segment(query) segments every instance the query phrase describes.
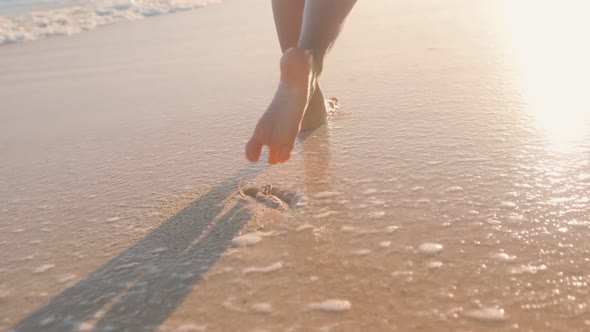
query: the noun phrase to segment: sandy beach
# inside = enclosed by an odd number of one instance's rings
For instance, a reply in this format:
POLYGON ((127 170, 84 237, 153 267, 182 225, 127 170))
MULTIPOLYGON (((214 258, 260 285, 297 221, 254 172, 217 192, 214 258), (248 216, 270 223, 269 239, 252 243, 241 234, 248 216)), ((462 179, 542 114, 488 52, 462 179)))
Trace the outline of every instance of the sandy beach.
POLYGON ((359 1, 320 78, 328 96, 338 96, 341 106, 324 127, 299 137, 291 162, 277 166, 247 163, 243 147, 276 88, 280 53, 268 0, 227 0, 200 9, 106 26, 78 34, 0 46, 0 330, 23 331, 585 331, 590 329, 590 110, 590 50, 583 41, 590 27, 583 16, 585 3, 548 1, 530 12, 531 1, 456 0, 444 1, 359 1), (270 184, 274 198, 255 191, 270 184))

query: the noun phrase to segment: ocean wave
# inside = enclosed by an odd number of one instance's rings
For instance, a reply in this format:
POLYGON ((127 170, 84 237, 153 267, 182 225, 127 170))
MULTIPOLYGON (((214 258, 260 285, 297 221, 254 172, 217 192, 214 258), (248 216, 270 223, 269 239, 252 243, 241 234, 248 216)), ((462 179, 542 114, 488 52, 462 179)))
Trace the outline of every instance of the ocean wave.
POLYGON ((30 41, 53 36, 66 36, 76 34, 102 26, 122 22, 130 21, 203 7, 209 4, 218 2, 221 0, 116 0, 51 10, 33 12, 13 17, 0 17, 0 45, 21 42, 30 41))

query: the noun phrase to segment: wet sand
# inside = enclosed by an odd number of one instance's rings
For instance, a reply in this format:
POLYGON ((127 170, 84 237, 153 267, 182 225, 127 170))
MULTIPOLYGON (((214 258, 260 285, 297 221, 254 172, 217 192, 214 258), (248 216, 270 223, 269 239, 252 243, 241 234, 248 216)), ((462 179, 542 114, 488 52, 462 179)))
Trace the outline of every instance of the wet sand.
POLYGON ((327 94, 339 96, 342 107, 326 127, 300 138, 292 162, 275 168, 246 164, 242 147, 274 90, 279 52, 267 0, 230 1, 196 11, 108 27, 67 38, 56 38, 0 48, 0 208, 0 329, 35 330, 290 331, 422 330, 451 331, 498 330, 586 331, 590 326, 589 264, 590 206, 590 100, 584 89, 590 82, 589 50, 580 42, 588 28, 575 5, 546 4, 532 13, 524 3, 486 1, 414 2, 368 1, 359 3, 329 60, 323 81, 327 94), (268 183, 297 195, 296 205, 266 203, 239 192, 268 183), (243 56, 243 62, 231 61, 237 53, 243 56), (561 23, 546 27, 547 19, 561 23))

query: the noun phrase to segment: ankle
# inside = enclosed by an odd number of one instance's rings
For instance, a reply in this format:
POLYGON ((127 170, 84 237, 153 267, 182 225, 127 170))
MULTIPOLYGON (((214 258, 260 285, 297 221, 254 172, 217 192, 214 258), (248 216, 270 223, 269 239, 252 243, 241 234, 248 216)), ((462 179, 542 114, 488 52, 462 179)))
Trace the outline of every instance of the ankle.
POLYGON ((299 48, 291 48, 285 52, 281 58, 280 64, 281 72, 281 81, 288 83, 302 83, 304 82, 313 84, 315 80, 314 78, 313 71, 314 64, 312 53, 307 50, 299 48), (311 76, 311 82, 309 81, 311 76))

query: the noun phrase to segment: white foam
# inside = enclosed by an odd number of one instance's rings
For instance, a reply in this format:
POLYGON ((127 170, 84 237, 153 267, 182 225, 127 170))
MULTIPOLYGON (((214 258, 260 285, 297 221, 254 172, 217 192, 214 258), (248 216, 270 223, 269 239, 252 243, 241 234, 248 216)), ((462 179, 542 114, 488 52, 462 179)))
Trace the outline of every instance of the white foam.
POLYGON ((260 303, 254 303, 249 307, 254 311, 260 313, 265 313, 267 314, 272 312, 272 305, 269 303, 262 302, 260 303))
POLYGON ((390 274, 395 277, 400 276, 411 276, 415 273, 413 271, 409 270, 398 270, 400 271, 395 271, 390 274))
POLYGON ((434 255, 440 253, 443 249, 443 245, 436 243, 421 243, 418 248, 418 252, 424 255, 431 256, 429 255, 434 255))
POLYGON ((337 192, 333 192, 328 191, 324 192, 315 193, 314 198, 320 199, 327 198, 332 198, 340 195, 343 193, 337 192))
POLYGON ((314 217, 319 219, 324 218, 329 216, 338 214, 338 212, 336 211, 331 211, 333 210, 314 215, 314 217))
POLYGON ((363 195, 369 195, 374 194, 378 192, 377 189, 371 188, 369 189, 365 189, 367 190, 363 191, 363 195))
POLYGON ((399 229, 399 226, 392 225, 387 227, 386 227, 385 231, 387 232, 385 233, 392 233, 399 229))
POLYGON ((353 254, 361 256, 367 255, 371 253, 371 250, 367 249, 361 249, 353 251, 353 254))
POLYGON ((308 201, 307 197, 301 194, 298 194, 294 196, 291 201, 291 205, 295 207, 303 207, 307 205, 308 201))
POLYGON ((583 226, 590 226, 590 221, 583 221, 573 220, 566 223, 570 226, 574 226, 578 227, 583 226))
POLYGON ((543 264, 539 265, 535 265, 525 264, 527 265, 522 265, 518 267, 515 267, 510 270, 512 274, 522 274, 526 273, 531 274, 535 274, 541 271, 545 271, 547 268, 547 266, 543 264))
POLYGON ((348 300, 334 299, 331 299, 320 302, 314 302, 307 304, 307 308, 311 310, 316 310, 330 312, 341 312, 350 310, 352 305, 348 300))
POLYGON ((355 231, 355 227, 351 226, 343 225, 345 226, 342 226, 340 230, 342 231, 349 232, 355 231))
POLYGON ((44 273, 45 272, 56 267, 55 266, 54 264, 46 264, 36 268, 33 272, 36 274, 44 273))
POLYGON ((273 232, 264 232, 256 231, 254 232, 245 234, 232 239, 232 243, 236 246, 243 247, 252 245, 256 244, 261 241, 264 236, 268 236, 273 234, 273 232))
POLYGON ((176 331, 181 332, 204 332, 206 329, 206 327, 202 325, 198 325, 193 323, 187 323, 189 324, 184 324, 178 327, 176 331))
POLYGON ((478 309, 472 310, 465 312, 464 316, 477 320, 494 322, 505 321, 507 318, 504 309, 500 308, 492 307, 485 307, 478 309))
POLYGON ((65 283, 73 280, 76 279, 77 276, 74 274, 69 274, 61 277, 58 281, 61 283, 65 283))
POLYGON ((377 245, 382 248, 386 248, 390 247, 391 243, 391 241, 382 241, 377 245))
POLYGON ((376 219, 377 219, 381 218, 385 216, 385 212, 383 211, 374 211, 369 213, 369 217, 376 219))
POLYGON ((114 222, 120 220, 120 217, 114 217, 107 219, 107 222, 114 222))
POLYGON ((243 269, 243 273, 245 274, 254 273, 267 273, 276 271, 282 268, 283 265, 282 262, 276 262, 276 263, 263 267, 248 267, 243 269))
POLYGON ((77 327, 77 331, 79 332, 83 332, 94 331, 95 329, 95 324, 93 324, 89 322, 83 322, 77 327))
POLYGON ((81 5, 51 10, 31 12, 23 15, 12 17, 0 17, 0 45, 19 42, 30 41, 52 36, 68 36, 99 27, 116 23, 132 21, 160 15, 203 7, 211 3, 216 3, 220 0, 108 0, 104 1, 90 1, 85 5, 81 5))
POLYGON ((504 201, 500 203, 501 206, 507 208, 516 208, 517 206, 514 202, 508 201, 504 201))
POLYGON ((507 218, 512 222, 518 222, 523 220, 524 219, 523 215, 516 213, 510 213, 507 218))
POLYGON ((508 262, 516 259, 516 256, 510 255, 506 253, 502 252, 498 253, 494 253, 492 256, 492 258, 502 261, 508 262))
POLYGON ((444 190, 444 193, 452 193, 459 192, 463 191, 463 188, 459 186, 453 186, 444 190))
POLYGON ((437 269, 441 267, 442 267, 443 263, 439 261, 430 261, 432 262, 428 262, 426 265, 427 268, 432 270, 437 269))
POLYGON ((309 229, 313 229, 314 227, 312 225, 305 223, 307 224, 304 224, 298 227, 298 228, 295 230, 299 232, 302 231, 309 229))
POLYGON ((39 326, 42 327, 46 326, 54 322, 55 321, 55 317, 54 316, 50 316, 48 317, 43 319, 39 322, 39 326))

